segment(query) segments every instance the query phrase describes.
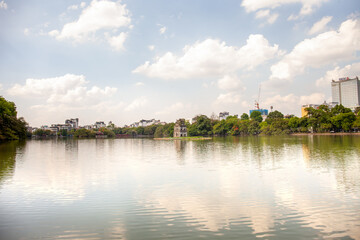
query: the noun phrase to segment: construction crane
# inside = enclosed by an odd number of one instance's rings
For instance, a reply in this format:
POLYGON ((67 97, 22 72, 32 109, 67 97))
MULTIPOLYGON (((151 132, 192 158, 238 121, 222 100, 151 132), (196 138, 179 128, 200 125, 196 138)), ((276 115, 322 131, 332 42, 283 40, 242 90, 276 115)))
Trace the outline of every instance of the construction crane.
POLYGON ((259 88, 258 97, 256 101, 255 99, 255 109, 258 109, 259 111, 260 107, 259 104, 260 100, 261 86, 261 85, 260 83, 259 88))

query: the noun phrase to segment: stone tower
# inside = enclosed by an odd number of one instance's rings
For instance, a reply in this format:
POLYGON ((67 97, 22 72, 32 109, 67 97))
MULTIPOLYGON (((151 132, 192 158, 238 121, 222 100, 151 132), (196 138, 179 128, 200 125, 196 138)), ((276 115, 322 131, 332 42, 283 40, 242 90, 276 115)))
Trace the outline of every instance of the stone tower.
POLYGON ((187 137, 187 128, 185 124, 185 119, 178 119, 175 124, 174 129, 174 135, 172 136, 177 137, 187 137))

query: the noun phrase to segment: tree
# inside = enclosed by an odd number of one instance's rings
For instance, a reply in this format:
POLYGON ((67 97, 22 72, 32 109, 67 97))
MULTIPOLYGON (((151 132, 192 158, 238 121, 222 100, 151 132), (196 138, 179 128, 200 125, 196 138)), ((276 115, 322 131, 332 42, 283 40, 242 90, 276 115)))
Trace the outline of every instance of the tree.
POLYGON ((211 121, 208 117, 204 115, 201 115, 197 117, 196 122, 189 126, 188 132, 189 136, 207 136, 212 134, 212 130, 211 121))
POLYGON ((284 115, 280 112, 276 110, 277 111, 271 112, 269 113, 265 121, 266 121, 266 122, 271 124, 272 121, 278 119, 283 119, 284 117, 284 115))
POLYGON ((332 115, 336 115, 342 113, 347 113, 351 112, 351 109, 347 108, 346 109, 343 105, 339 104, 341 105, 336 105, 335 107, 331 109, 331 113, 332 115))
POLYGON ((249 120, 249 115, 245 113, 244 112, 241 116, 241 120, 249 120))
POLYGON ((52 135, 52 132, 49 130, 41 129, 37 129, 32 133, 36 136, 41 137, 47 137, 52 135))
POLYGON ((254 135, 256 135, 260 133, 260 129, 259 122, 255 120, 250 120, 249 123, 248 130, 249 134, 254 135))
POLYGON ((355 114, 355 115, 359 116, 360 114, 360 107, 356 107, 354 112, 355 114))
POLYGON ((96 134, 94 131, 83 128, 81 129, 77 129, 74 133, 74 137, 79 138, 94 138, 96 134))
POLYGON ((213 130, 214 134, 222 136, 225 136, 227 133, 225 126, 225 120, 222 120, 220 121, 216 124, 214 125, 213 130))
POLYGON ((352 112, 348 112, 346 113, 340 113, 332 117, 331 116, 331 121, 335 128, 335 130, 339 131, 344 130, 342 131, 347 131, 351 130, 351 128, 356 119, 356 117, 354 113, 352 112))
POLYGON ((290 117, 288 124, 290 128, 293 132, 296 132, 300 126, 300 119, 297 117, 292 117, 291 119, 290 117))
POLYGON ((353 122, 353 126, 352 127, 358 131, 360 128, 360 115, 359 115, 355 118, 357 119, 353 122))
POLYGON ((0 96, 0 140, 8 140, 25 138, 26 136, 27 124, 23 118, 17 118, 17 113, 15 104, 12 102, 8 101, 4 98, 0 96))
POLYGON ((136 133, 139 135, 144 135, 144 132, 145 128, 140 126, 141 127, 137 127, 136 129, 136 133))
POLYGON ((261 112, 259 111, 254 111, 250 114, 250 118, 253 120, 257 121, 258 123, 262 122, 263 118, 262 120, 261 112))

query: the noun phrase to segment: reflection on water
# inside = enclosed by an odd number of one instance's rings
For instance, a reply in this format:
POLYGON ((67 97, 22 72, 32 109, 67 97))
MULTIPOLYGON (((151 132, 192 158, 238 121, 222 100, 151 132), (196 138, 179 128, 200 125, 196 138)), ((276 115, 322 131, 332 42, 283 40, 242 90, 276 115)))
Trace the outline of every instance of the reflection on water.
POLYGON ((149 139, 112 139, 28 141, 26 146, 15 142, 8 145, 0 145, 0 239, 75 238, 98 239, 118 238, 123 239, 196 239, 200 238, 249 239, 257 238, 272 239, 285 239, 360 238, 360 138, 356 136, 315 136, 287 137, 245 137, 217 138, 211 141, 157 141, 149 139))
POLYGON ((6 179, 11 178, 14 173, 16 160, 16 154, 18 153, 19 155, 22 154, 24 146, 25 146, 25 142, 13 141, 12 142, 8 142, 0 144, 0 186, 6 179))

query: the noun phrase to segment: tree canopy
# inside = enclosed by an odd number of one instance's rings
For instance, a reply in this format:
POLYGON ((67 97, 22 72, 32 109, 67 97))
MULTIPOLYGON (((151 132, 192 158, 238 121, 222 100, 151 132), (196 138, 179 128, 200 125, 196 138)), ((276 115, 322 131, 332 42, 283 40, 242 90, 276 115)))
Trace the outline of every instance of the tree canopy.
POLYGON ((21 139, 26 137, 26 135, 27 127, 26 129, 27 124, 23 118, 17 118, 17 114, 16 107, 14 103, 6 100, 6 99, 1 96, 0 97, 0 140, 8 140, 21 139))

